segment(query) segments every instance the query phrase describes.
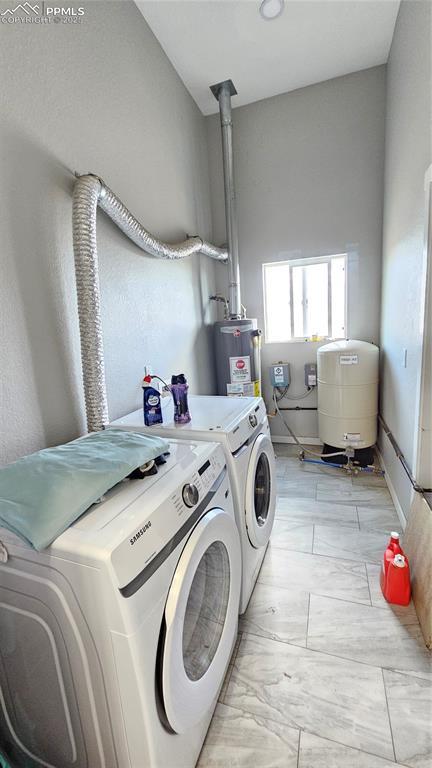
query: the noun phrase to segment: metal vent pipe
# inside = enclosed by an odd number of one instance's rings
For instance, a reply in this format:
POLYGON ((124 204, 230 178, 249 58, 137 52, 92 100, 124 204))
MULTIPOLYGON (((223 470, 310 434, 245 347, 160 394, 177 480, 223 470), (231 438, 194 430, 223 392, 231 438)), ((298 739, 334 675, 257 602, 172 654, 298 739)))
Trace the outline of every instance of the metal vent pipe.
POLYGON ((229 292, 229 318, 234 320, 242 317, 241 301, 238 243, 238 228, 234 181, 231 101, 231 96, 237 94, 235 87, 231 79, 209 86, 213 94, 218 101, 219 105, 222 139, 225 204, 226 223, 228 246, 229 292))
POLYGON ((165 243, 148 232, 99 177, 89 174, 77 177, 73 197, 73 238, 81 347, 81 355, 88 431, 97 431, 103 429, 109 422, 106 387, 100 303, 100 287, 99 283, 96 226, 97 207, 100 206, 118 227, 141 249, 154 257, 173 260, 182 259, 194 253, 200 252, 209 257, 225 263, 229 257, 227 251, 204 241, 198 236, 188 238, 182 242, 175 244, 165 243))

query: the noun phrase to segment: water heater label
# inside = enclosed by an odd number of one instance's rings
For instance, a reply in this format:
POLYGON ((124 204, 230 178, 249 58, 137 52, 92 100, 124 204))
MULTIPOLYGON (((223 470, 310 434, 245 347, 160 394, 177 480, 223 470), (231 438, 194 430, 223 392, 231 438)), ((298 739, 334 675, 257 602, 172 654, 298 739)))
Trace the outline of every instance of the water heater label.
POLYGON ((241 327, 229 326, 224 326, 220 328, 221 333, 228 334, 238 337, 243 333, 250 333, 253 329, 252 323, 249 324, 240 326, 241 327))
POLYGON ((245 383, 251 382, 251 371, 250 356, 245 356, 241 357, 230 357, 230 376, 232 384, 245 383))
POLYGON ((361 434, 359 433, 344 433, 344 440, 352 442, 360 442, 361 440, 361 434))
POLYGON ((359 355, 356 354, 352 355, 340 355, 339 358, 340 365, 351 365, 358 364, 358 356, 359 355))
POLYGON ((252 383, 247 383, 227 384, 227 396, 236 396, 241 397, 246 396, 250 397, 255 396, 259 396, 255 394, 256 391, 255 386, 257 382, 252 383))

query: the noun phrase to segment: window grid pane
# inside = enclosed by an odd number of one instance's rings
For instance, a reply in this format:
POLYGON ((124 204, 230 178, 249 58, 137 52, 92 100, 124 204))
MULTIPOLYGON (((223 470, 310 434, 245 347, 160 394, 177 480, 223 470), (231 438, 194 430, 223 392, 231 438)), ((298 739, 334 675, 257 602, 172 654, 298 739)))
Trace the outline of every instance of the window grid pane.
POLYGON ((303 267, 292 267, 293 293, 293 321, 294 325, 293 332, 293 336, 298 338, 304 336, 304 305, 303 282, 303 267))
POLYGON ((266 332, 266 337, 268 341, 273 342, 291 340, 290 299, 290 267, 286 264, 276 264, 274 265, 265 265, 264 271, 265 285, 266 332))
POLYGON ((345 256, 334 258, 330 261, 331 270, 331 311, 332 323, 331 334, 332 338, 345 338, 346 334, 345 322, 346 306, 346 283, 345 256))
POLYGON ((298 339, 307 339, 315 335, 326 338, 345 338, 346 334, 346 255, 318 258, 314 263, 311 259, 304 264, 293 262, 267 264, 263 267, 266 334, 266 342, 281 342, 298 339))
POLYGON ((327 336, 329 331, 328 326, 328 288, 327 267, 327 263, 321 263, 304 267, 306 282, 305 298, 306 306, 306 321, 305 336, 310 337, 313 335, 322 336, 327 336))

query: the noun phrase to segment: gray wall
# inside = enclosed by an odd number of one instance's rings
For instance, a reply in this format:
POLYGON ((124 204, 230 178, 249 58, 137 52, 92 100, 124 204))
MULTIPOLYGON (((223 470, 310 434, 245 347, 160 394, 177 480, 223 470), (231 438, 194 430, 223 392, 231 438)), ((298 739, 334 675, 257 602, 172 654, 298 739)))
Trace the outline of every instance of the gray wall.
MULTIPOLYGON (((351 337, 378 343, 380 287, 385 106, 385 67, 378 67, 322 83, 233 110, 235 166, 239 221, 239 234, 242 298, 250 317, 256 317, 263 328, 263 296, 261 266, 263 262, 348 252, 348 332, 351 337)), ((267 383, 267 365, 278 360, 289 360, 293 377, 292 392, 302 392, 304 388, 303 363, 316 359, 316 343, 304 343, 266 344, 263 349, 263 372, 267 402, 270 403, 270 389, 267 383)), ((218 116, 207 117, 214 238, 222 241, 225 235, 218 116)), ((291 424, 300 436, 317 436, 317 417, 312 413, 291 415, 291 424)), ((276 417, 272 422, 273 435, 286 435, 285 429, 276 417)), ((316 405, 315 395, 311 395, 304 404, 316 405)))
MULTIPOLYGON (((431 142, 431 3, 411 1, 401 3, 389 58, 387 78, 387 99, 383 267, 381 334, 382 358, 382 411, 411 467, 414 455, 416 396, 421 360, 420 316, 424 226, 425 222, 424 193, 424 175, 432 159, 431 142), (407 368, 402 365, 403 348, 407 349, 407 368)), ((389 475, 405 515, 409 513, 410 485, 387 440, 383 437, 381 446, 389 475)))
MULTIPOLYGON (((71 231, 72 170, 100 174, 131 210, 153 232, 168 240, 182 239, 185 233, 211 234, 205 121, 133 2, 87 2, 83 24, 0 25, 1 88, 0 119, 2 166, 0 177, 0 217, 3 266, 0 299, 3 341, 1 347, 1 461, 7 461, 46 445, 72 438, 84 430, 83 403, 71 231)), ((140 383, 146 362, 163 373, 186 371, 194 391, 210 392, 213 364, 208 345, 208 294, 214 290, 214 264, 198 257, 176 264, 154 261, 129 242, 103 215, 99 213, 98 232, 108 388, 111 416, 119 416, 141 403, 140 383)))

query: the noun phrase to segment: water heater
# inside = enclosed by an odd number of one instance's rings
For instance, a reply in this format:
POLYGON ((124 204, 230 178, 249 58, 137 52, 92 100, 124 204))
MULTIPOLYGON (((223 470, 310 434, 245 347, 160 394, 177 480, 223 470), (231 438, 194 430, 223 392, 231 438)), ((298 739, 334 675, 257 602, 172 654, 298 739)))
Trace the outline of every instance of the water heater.
POLYGON ((353 448, 356 452, 375 445, 377 435, 378 393, 379 367, 379 350, 377 346, 363 341, 353 340, 344 340, 330 343, 321 347, 317 354, 318 396, 318 414, 319 436, 325 447, 325 452, 329 452, 329 448, 353 448))
POLYGON ((257 319, 242 318, 237 320, 227 319, 216 322, 214 327, 215 337, 215 348, 217 383, 218 394, 232 396, 261 396, 261 370, 260 361, 261 331, 257 329, 257 319))

